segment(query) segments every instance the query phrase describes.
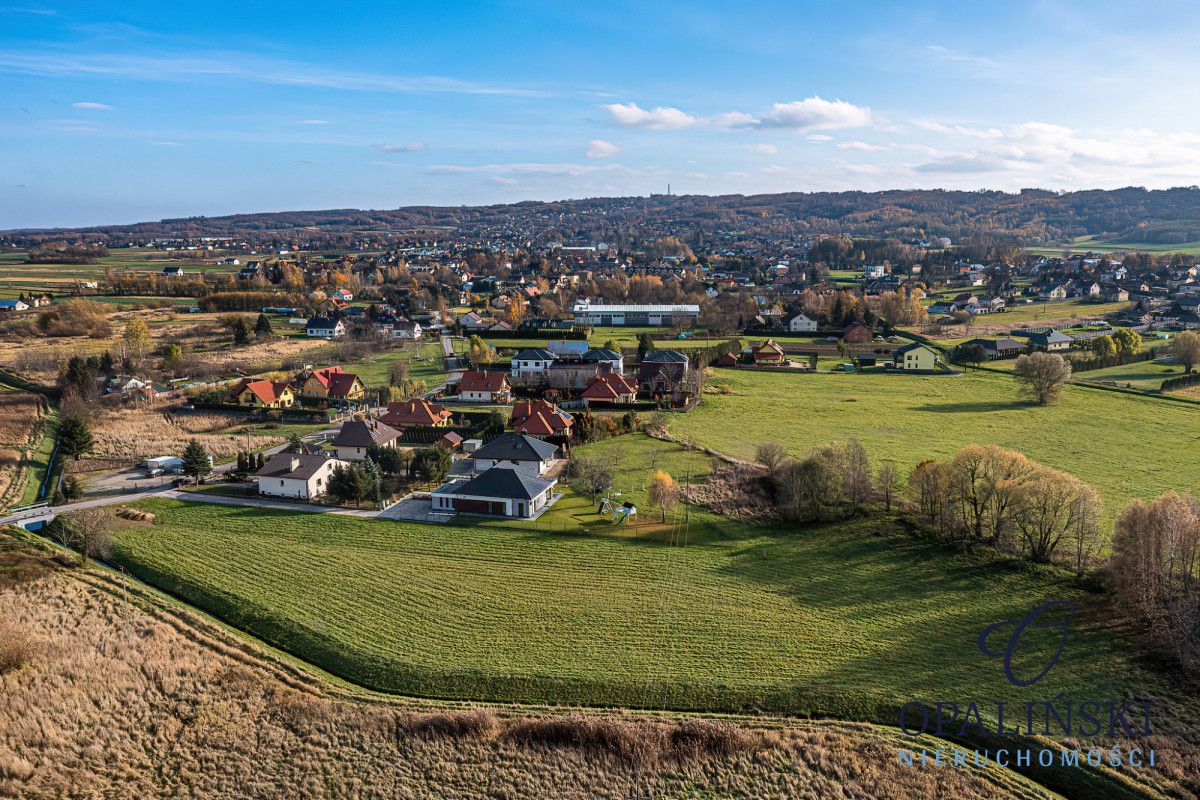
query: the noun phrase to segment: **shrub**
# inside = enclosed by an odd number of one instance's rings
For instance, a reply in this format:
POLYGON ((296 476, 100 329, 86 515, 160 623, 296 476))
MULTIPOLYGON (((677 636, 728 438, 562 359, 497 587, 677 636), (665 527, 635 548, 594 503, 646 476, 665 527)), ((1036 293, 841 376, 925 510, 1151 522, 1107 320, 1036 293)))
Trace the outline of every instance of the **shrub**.
POLYGON ((40 642, 27 629, 5 620, 0 620, 0 675, 18 670, 33 660, 41 653, 42 647, 40 642))

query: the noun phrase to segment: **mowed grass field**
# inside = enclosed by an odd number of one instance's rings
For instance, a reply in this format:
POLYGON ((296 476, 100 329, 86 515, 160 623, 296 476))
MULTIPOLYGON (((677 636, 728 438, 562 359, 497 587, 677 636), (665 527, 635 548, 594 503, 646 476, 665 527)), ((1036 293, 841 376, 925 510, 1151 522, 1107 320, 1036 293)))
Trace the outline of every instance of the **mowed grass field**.
MULTIPOLYGON (((374 689, 443 698, 830 715, 895 723, 894 708, 914 697, 1023 698, 1003 680, 1001 667, 974 646, 980 630, 995 621, 1018 618, 1047 597, 1083 599, 1072 583, 1041 572, 1013 570, 894 533, 886 519, 796 530, 731 524, 695 526, 684 544, 648 527, 593 529, 587 535, 491 525, 437 526, 153 500, 141 505, 158 516, 153 525, 125 530, 116 555, 135 575, 335 674, 374 689)), ((1038 691, 1107 698, 1149 679, 1128 658, 1128 644, 1094 622, 1086 609, 1059 667, 1038 685, 1038 691)), ((1029 660, 1048 657, 1055 643, 1030 640, 1029 660)))
POLYGON ((796 457, 833 440, 858 437, 873 459, 893 459, 906 470, 926 458, 946 458, 968 443, 993 443, 1020 451, 1041 462, 1076 475, 1101 490, 1110 520, 1132 497, 1150 498, 1170 489, 1200 490, 1200 407, 1081 386, 1068 386, 1059 405, 1038 408, 1018 398, 1013 380, 1006 375, 973 370, 958 378, 885 374, 783 374, 714 369, 708 384, 729 384, 733 395, 709 394, 693 413, 670 416, 670 431, 679 437, 749 460, 759 443, 772 440, 784 443, 796 457))
POLYGON ((1180 253, 1195 255, 1200 254, 1200 241, 1172 244, 1147 243, 1143 242, 1114 242, 1096 241, 1093 236, 1075 237, 1071 242, 1058 245, 1027 248, 1027 252, 1048 257, 1058 257, 1068 250, 1073 253, 1111 253, 1115 252, 1180 253))

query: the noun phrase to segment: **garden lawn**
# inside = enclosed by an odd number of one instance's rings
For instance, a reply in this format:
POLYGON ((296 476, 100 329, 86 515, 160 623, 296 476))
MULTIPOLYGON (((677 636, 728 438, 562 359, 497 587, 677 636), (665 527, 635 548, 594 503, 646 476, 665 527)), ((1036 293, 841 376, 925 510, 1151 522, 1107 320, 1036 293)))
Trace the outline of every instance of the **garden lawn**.
POLYGON ((759 442, 778 440, 796 457, 830 441, 855 437, 863 443, 873 460, 893 459, 906 471, 924 458, 947 458, 967 443, 992 443, 1021 451, 1040 462, 1073 474, 1101 490, 1109 522, 1132 497, 1150 498, 1170 489, 1195 491, 1200 488, 1200 408, 1160 399, 1079 386, 1068 386, 1059 405, 1039 407, 1019 399, 1010 376, 973 370, 958 378, 888 374, 796 374, 719 370, 710 381, 728 385, 733 394, 708 394, 694 412, 670 416, 670 430, 674 435, 750 460, 759 442))
POLYGON ((426 341, 415 347, 410 344, 403 349, 390 350, 377 354, 358 362, 343 365, 345 369, 358 375, 369 388, 389 386, 392 364, 398 360, 408 360, 410 367, 409 377, 425 380, 430 390, 446 380, 445 363, 441 346, 438 339, 434 337, 433 341, 426 341))

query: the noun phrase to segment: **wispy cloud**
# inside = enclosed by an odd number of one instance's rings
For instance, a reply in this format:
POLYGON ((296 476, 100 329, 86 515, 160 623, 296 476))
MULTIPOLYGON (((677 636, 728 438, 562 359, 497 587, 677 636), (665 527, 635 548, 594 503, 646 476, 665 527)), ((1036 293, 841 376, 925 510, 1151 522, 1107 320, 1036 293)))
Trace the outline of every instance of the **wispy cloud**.
POLYGON ((373 146, 376 150, 386 153, 402 153, 422 151, 428 148, 424 142, 416 141, 411 141, 403 144, 377 144, 373 146))
POLYGON ((71 103, 71 108, 85 110, 102 110, 104 111, 113 110, 114 107, 110 105, 98 102, 85 101, 71 103))
POLYGON ((531 175, 576 177, 598 173, 616 173, 630 175, 642 172, 619 164, 594 165, 570 163, 547 163, 522 162, 473 165, 434 165, 425 169, 426 174, 435 175, 444 175, 478 173, 500 175, 513 175, 518 174, 531 175))
POLYGON ((778 147, 768 143, 759 143, 759 144, 748 145, 748 149, 754 152, 771 155, 778 154, 778 147))
POLYGON ((288 123, 292 125, 305 126, 328 125, 333 123, 330 120, 320 119, 304 119, 302 120, 296 120, 288 123))
POLYGON ((358 91, 371 91, 387 93, 442 93, 531 97, 548 96, 550 92, 538 89, 477 83, 443 76, 402 76, 383 73, 343 70, 302 62, 268 58, 233 52, 212 53, 203 57, 142 55, 118 53, 78 53, 61 50, 36 52, 8 50, 0 52, 0 71, 25 74, 128 79, 150 81, 177 81, 203 79, 243 80, 269 84, 358 91))
POLYGON ((871 124, 871 110, 839 99, 830 101, 816 95, 802 100, 774 104, 770 110, 757 117, 741 111, 732 111, 705 117, 667 106, 644 109, 634 102, 607 104, 601 107, 608 112, 611 121, 622 126, 659 130, 705 127, 731 130, 764 128, 803 131, 864 127, 871 124))

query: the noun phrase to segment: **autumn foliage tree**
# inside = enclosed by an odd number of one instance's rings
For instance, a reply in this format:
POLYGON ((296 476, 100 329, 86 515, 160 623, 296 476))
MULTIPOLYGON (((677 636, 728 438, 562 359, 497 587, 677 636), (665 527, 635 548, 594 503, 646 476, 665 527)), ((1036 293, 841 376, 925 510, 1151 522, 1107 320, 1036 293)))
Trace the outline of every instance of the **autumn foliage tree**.
POLYGON ((680 489, 677 483, 667 472, 660 470, 654 473, 650 481, 648 491, 650 503, 660 509, 662 522, 666 522, 667 513, 677 505, 680 495, 680 489))
POLYGON ((1071 380, 1072 372, 1070 363, 1059 354, 1037 352, 1019 356, 1016 361, 1013 372, 1020 391, 1033 399, 1040 405, 1049 405, 1055 403, 1060 397, 1064 386, 1071 380))

